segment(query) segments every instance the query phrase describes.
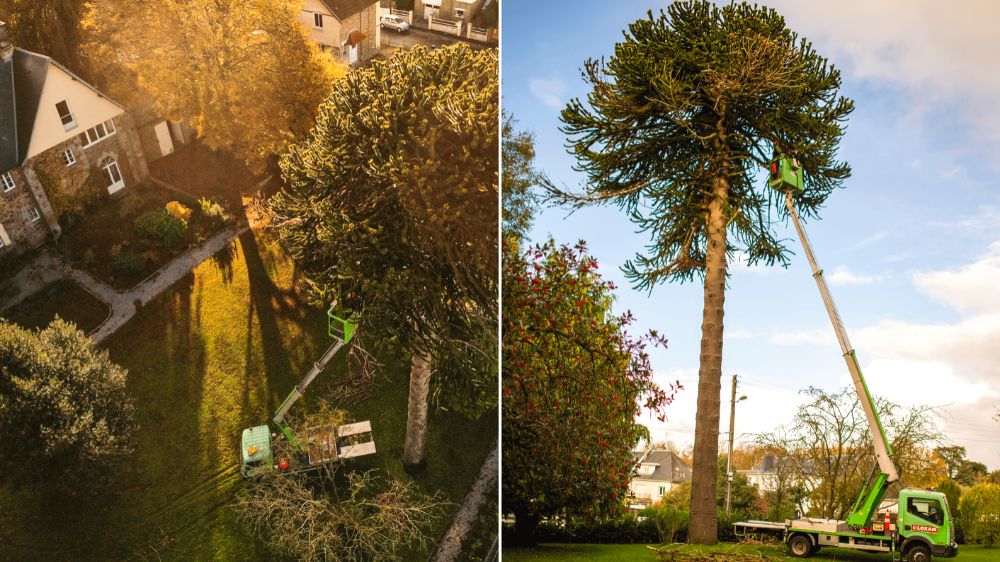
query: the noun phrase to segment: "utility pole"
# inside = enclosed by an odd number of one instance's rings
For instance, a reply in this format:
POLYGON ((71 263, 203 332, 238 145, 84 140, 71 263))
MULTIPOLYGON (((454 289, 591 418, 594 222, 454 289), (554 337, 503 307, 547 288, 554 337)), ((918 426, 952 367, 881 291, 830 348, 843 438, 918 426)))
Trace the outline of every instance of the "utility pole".
POLYGON ((733 478, 733 465, 732 461, 734 440, 735 414, 735 407, 736 403, 747 398, 744 394, 737 400, 736 396, 737 382, 737 375, 733 375, 732 379, 731 394, 731 407, 729 431, 729 440, 727 462, 725 504, 725 510, 726 514, 730 514, 731 500, 731 490, 733 478))

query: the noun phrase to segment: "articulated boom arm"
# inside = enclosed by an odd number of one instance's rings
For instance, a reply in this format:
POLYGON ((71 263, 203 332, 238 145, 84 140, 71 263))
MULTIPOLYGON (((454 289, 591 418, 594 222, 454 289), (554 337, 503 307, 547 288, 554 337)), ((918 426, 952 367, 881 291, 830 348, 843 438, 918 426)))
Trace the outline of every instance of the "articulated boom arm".
POLYGON ((293 433, 284 422, 284 418, 287 413, 293 404, 303 395, 307 388, 322 371, 331 359, 341 348, 346 342, 342 339, 338 339, 334 344, 330 346, 318 362, 314 363, 312 368, 281 404, 274 417, 273 421, 291 445, 297 446, 297 440, 293 433))
POLYGON ((865 413, 872 435, 876 459, 881 473, 875 476, 875 481, 869 486, 871 474, 847 519, 848 524, 857 527, 866 527, 879 506, 889 484, 898 480, 898 471, 891 458, 893 452, 859 365, 855 351, 851 345, 842 321, 834 303, 822 271, 818 266, 806 233, 794 207, 792 189, 785 191, 786 205, 797 232, 839 342, 861 404, 865 413))

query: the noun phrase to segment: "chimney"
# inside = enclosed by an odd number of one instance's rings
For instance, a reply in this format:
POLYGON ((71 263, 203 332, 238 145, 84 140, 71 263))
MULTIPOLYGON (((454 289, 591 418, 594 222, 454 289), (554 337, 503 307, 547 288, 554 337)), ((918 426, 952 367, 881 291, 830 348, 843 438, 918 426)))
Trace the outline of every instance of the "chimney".
POLYGON ((8 36, 7 24, 0 20, 0 59, 4 62, 9 62, 12 58, 14 51, 14 47, 8 36))

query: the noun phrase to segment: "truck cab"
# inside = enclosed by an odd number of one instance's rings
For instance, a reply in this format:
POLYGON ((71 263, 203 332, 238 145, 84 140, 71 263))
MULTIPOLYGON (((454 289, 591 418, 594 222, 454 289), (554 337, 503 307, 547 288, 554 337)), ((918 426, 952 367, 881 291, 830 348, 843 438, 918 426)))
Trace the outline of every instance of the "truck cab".
POLYGON ((273 470, 274 464, 270 430, 267 425, 248 428, 243 430, 241 441, 241 463, 240 470, 244 478, 251 479, 273 470))
POLYGON ((906 554, 915 554, 906 558, 915 562, 930 561, 930 556, 941 557, 954 557, 957 553, 957 545, 954 539, 954 521, 949 508, 946 497, 943 493, 928 490, 904 489, 900 491, 897 520, 897 531, 900 537, 900 551, 906 554), (926 559, 919 556, 926 550, 926 559))

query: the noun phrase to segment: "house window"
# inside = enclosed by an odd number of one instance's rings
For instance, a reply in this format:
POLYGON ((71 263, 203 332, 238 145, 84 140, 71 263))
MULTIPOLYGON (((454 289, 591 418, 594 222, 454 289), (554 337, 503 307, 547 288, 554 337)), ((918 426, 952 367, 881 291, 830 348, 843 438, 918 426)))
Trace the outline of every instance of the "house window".
POLYGON ((107 189, 110 195, 118 191, 124 187, 124 181, 119 167, 115 159, 109 156, 103 160, 100 165, 105 171, 107 182, 107 189))
POLYGON ((314 13, 314 27, 320 29, 324 28, 323 27, 323 14, 319 13, 314 13))
POLYGON ((66 166, 68 167, 72 166, 76 163, 76 159, 74 154, 72 148, 67 148, 69 149, 64 150, 62 154, 63 159, 66 166))
POLYGON ((16 185, 10 173, 11 172, 7 172, 0 176, 0 183, 4 192, 8 192, 12 190, 16 185))
POLYGON ((662 496, 667 492, 665 491, 667 491, 665 486, 659 486, 658 491, 659 495, 662 496))
POLYGON ((116 132, 113 121, 109 119, 87 130, 79 135, 80 140, 84 148, 88 147, 113 134, 116 132))
POLYGON ((29 221, 33 223, 40 220, 41 216, 39 211, 37 207, 32 207, 27 210, 27 216, 29 221))
POLYGON ((460 8, 456 8, 454 11, 456 17, 459 18, 464 18, 464 17, 466 10, 460 8))
POLYGON ((76 128, 77 124, 67 102, 64 100, 56 103, 56 108, 65 131, 68 131, 76 128))

